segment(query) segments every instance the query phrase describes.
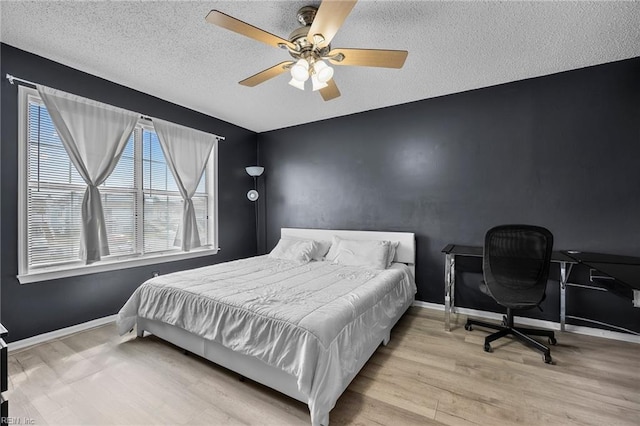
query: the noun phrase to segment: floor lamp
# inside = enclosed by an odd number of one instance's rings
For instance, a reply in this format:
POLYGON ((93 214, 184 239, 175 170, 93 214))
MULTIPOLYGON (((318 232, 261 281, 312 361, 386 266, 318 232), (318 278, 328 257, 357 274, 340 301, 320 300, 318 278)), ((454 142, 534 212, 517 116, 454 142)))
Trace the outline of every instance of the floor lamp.
POLYGON ((251 166, 244 168, 249 176, 253 177, 254 183, 254 189, 247 191, 247 198, 252 202, 254 202, 255 214, 256 238, 256 248, 257 252, 259 243, 258 238, 259 233, 258 226, 259 228, 258 217, 258 206, 257 201, 259 197, 259 193, 257 190, 257 178, 262 175, 264 171, 264 167, 260 166, 251 166))

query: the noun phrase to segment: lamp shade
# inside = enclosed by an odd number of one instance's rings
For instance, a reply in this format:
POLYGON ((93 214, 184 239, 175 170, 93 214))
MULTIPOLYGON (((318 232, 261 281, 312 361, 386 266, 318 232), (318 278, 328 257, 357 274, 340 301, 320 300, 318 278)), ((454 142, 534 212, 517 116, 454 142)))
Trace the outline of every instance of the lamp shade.
POLYGON ((247 198, 251 201, 257 201, 259 197, 259 194, 257 190, 249 190, 247 194, 247 198))
POLYGON ((305 89, 304 84, 306 82, 297 80, 294 78, 292 78, 289 82, 290 85, 297 88, 301 90, 303 90, 305 89))
POLYGON ((333 75, 334 71, 332 67, 328 66, 323 60, 319 60, 314 63, 314 70, 316 75, 317 73, 317 78, 320 82, 325 83, 331 79, 333 75))
POLYGON ((328 86, 325 82, 322 82, 318 79, 317 74, 314 73, 312 76, 312 90, 315 91, 324 88, 328 86))
POLYGON ((247 174, 253 177, 257 177, 261 175, 264 171, 264 167, 260 166, 250 166, 245 168, 247 174))
POLYGON ((291 68, 291 74, 292 78, 298 81, 302 82, 306 81, 309 77, 309 63, 303 58, 297 61, 291 68))

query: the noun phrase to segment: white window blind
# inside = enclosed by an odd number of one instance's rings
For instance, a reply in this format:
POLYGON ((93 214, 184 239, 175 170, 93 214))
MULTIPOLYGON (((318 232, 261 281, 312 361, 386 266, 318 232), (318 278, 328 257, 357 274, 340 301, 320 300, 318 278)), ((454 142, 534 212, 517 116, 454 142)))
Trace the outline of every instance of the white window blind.
POLYGON ((144 249, 148 252, 160 252, 172 249, 175 236, 181 219, 182 199, 177 190, 176 183, 167 166, 156 134, 150 131, 143 130, 143 181, 145 212, 144 223, 144 249))
MULTIPOLYGON (((22 187, 27 192, 21 238, 24 242, 21 255, 20 274, 24 275, 42 269, 67 268, 80 265, 78 256, 80 244, 81 218, 81 205, 86 185, 69 159, 45 106, 33 90, 20 88, 29 91, 21 113, 25 115, 26 133, 23 147, 25 156, 22 187)), ((180 248, 174 246, 174 240, 182 218, 182 199, 165 159, 156 134, 148 122, 141 121, 129 138, 125 150, 113 172, 100 187, 101 197, 111 255, 103 260, 110 262, 180 252, 180 248)), ((200 237, 205 249, 213 246, 215 238, 213 231, 214 195, 212 182, 214 169, 211 164, 203 175, 193 200, 200 237)))
MULTIPOLYGON (((30 98, 28 110, 28 218, 27 224, 29 268, 52 265, 77 261, 80 243, 81 218, 80 209, 86 185, 71 162, 54 127, 50 117, 44 105, 34 98, 30 98)), ((131 255, 137 252, 135 238, 136 232, 136 194, 134 184, 134 172, 133 151, 134 139, 132 134, 124 153, 114 172, 100 188, 109 242, 112 255, 131 255)))
MULTIPOLYGON (((142 132, 143 154, 143 187, 145 208, 144 223, 144 249, 146 253, 159 252, 173 249, 175 237, 182 218, 183 201, 173 176, 166 162, 156 133, 143 128, 142 132)), ((206 239, 208 228, 209 206, 205 173, 200 182, 193 199, 201 240, 207 244, 206 239)))

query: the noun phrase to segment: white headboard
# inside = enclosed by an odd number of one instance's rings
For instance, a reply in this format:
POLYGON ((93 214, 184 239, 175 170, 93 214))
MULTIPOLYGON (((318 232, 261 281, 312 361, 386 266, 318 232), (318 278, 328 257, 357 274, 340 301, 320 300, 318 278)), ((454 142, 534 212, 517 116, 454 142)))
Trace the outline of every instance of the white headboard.
POLYGON ((367 231, 341 230, 315 229, 295 228, 281 228, 281 237, 293 237, 309 239, 331 241, 333 235, 346 239, 359 240, 379 240, 398 241, 399 245, 396 254, 395 261, 408 264, 415 276, 415 258, 416 254, 415 237, 415 233, 401 232, 367 231))

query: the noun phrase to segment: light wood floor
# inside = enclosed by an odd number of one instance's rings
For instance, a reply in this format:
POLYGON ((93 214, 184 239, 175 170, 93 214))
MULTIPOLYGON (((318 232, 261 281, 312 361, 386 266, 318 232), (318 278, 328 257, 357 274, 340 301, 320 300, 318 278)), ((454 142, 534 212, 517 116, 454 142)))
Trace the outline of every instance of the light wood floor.
MULTIPOLYGON (((640 425, 640 345, 566 333, 557 333, 558 345, 551 350, 555 365, 544 364, 540 355, 508 339, 497 341, 491 354, 482 351, 485 332, 478 328, 467 333, 462 326, 464 318, 460 317, 456 328, 449 333, 443 331, 442 312, 414 307, 398 322, 388 347, 380 347, 339 400, 330 417, 332 425, 357 424, 410 425, 414 424, 489 425, 527 424, 574 425, 640 425)), ((239 424, 309 425, 307 406, 251 381, 240 382, 237 375, 192 355, 186 356, 178 349, 153 337, 117 336, 114 325, 107 325, 12 353, 9 357, 10 388, 8 393, 10 416, 25 423, 27 419, 37 425, 56 424, 64 425, 239 424)))

